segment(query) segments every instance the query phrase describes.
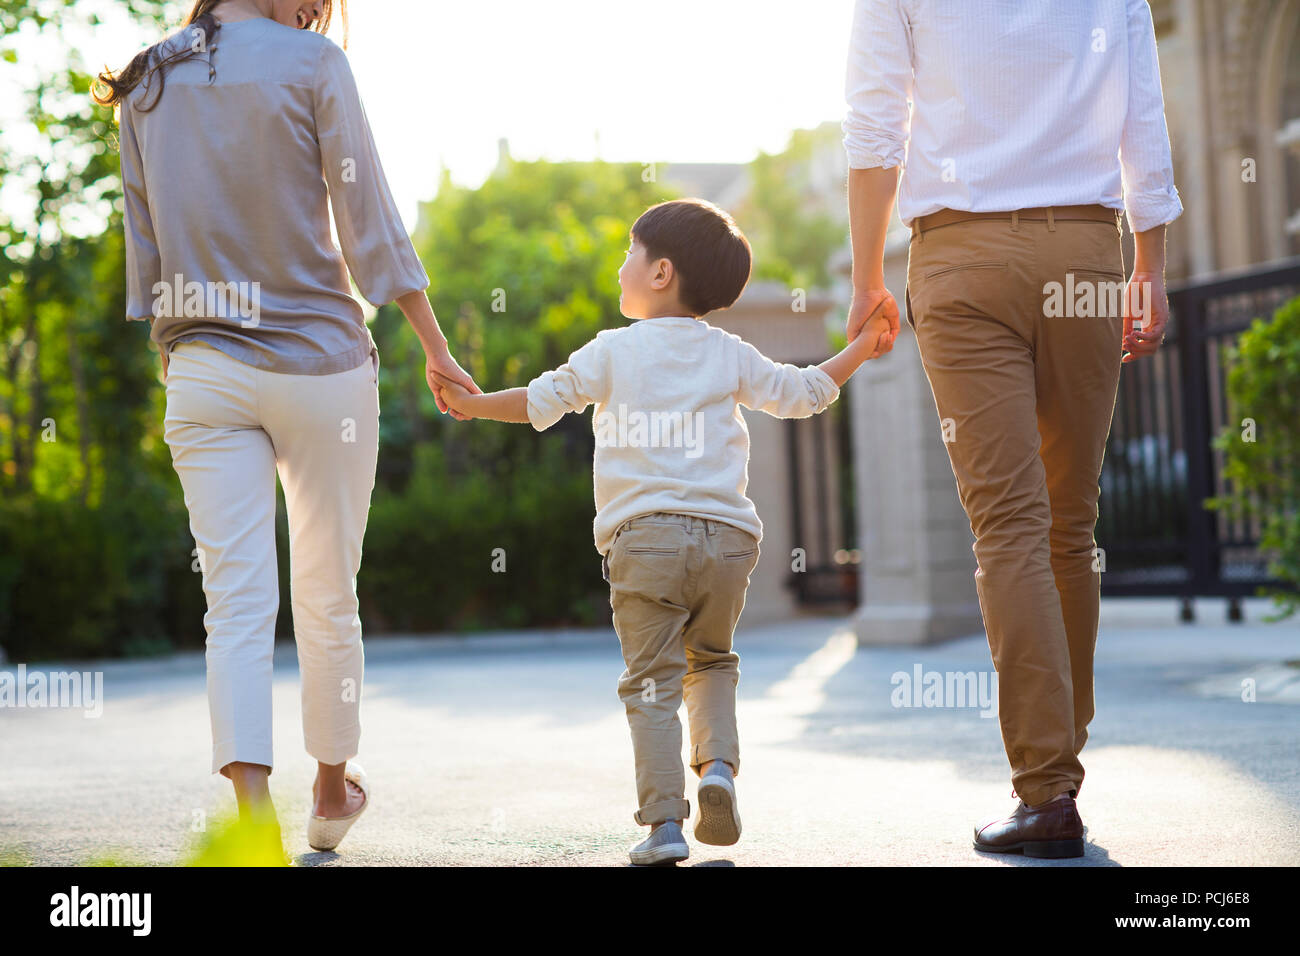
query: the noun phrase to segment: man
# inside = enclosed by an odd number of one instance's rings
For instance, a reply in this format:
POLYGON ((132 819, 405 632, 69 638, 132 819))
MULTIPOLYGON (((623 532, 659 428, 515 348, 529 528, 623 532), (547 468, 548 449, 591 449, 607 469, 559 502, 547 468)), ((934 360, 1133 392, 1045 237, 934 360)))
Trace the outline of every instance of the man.
POLYGON ((1098 623, 1099 577, 1094 562, 1099 475, 1122 363, 1151 354, 1160 346, 1168 316, 1164 277, 1164 227, 1183 211, 1173 181, 1152 21, 1146 0, 857 0, 848 71, 845 143, 848 154, 854 292, 846 329, 851 340, 878 309, 898 332, 898 307, 883 282, 883 248, 897 185, 900 218, 911 228, 906 305, 938 411, 952 439, 946 443, 961 499, 975 536, 977 592, 1000 687, 1000 724, 1019 804, 1012 816, 975 828, 977 850, 1070 858, 1084 853, 1083 828, 1075 801, 1085 773, 1079 759, 1093 712, 1093 660, 1098 623), (1119 210, 1126 210, 1136 249, 1134 269, 1124 284, 1119 210))

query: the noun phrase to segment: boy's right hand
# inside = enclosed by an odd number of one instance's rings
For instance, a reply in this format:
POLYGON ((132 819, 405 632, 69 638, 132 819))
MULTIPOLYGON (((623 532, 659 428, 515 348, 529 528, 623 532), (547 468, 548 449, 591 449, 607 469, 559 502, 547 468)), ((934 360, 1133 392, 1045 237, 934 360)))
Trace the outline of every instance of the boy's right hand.
POLYGON ((440 347, 426 352, 426 382, 434 396, 441 412, 445 412, 456 418, 463 420, 463 416, 455 410, 448 407, 441 397, 438 387, 438 382, 456 382, 472 393, 481 394, 481 390, 469 375, 456 361, 444 342, 440 347))
POLYGON ((461 420, 468 420, 474 417, 466 408, 466 402, 471 394, 463 385, 440 374, 434 372, 435 394, 447 407, 454 416, 461 420))

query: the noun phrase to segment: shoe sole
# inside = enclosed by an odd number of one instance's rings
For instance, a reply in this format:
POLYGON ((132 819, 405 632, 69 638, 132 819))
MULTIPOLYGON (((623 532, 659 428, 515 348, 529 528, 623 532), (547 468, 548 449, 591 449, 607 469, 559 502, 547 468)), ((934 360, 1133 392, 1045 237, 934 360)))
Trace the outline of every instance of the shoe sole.
POLYGON ((977 851, 1003 854, 1020 852, 1027 857, 1049 859, 1057 859, 1081 857, 1085 855, 1085 842, 1083 838, 1078 839, 1049 841, 1024 841, 1020 843, 1003 846, 993 846, 973 842, 973 846, 977 851))
POLYGON ((693 828, 694 838, 702 843, 718 846, 729 846, 737 843, 741 834, 741 822, 736 807, 734 785, 725 777, 715 784, 711 775, 708 782, 702 782, 697 793, 697 813, 693 828))
POLYGON ((341 818, 329 818, 319 817, 309 813, 308 820, 308 844, 314 851, 323 852, 336 850, 353 825, 368 808, 368 800, 360 809, 351 815, 341 818))
POLYGON ((683 861, 689 857, 689 848, 685 843, 679 844, 666 844, 648 851, 629 851, 629 857, 633 865, 646 866, 683 861))

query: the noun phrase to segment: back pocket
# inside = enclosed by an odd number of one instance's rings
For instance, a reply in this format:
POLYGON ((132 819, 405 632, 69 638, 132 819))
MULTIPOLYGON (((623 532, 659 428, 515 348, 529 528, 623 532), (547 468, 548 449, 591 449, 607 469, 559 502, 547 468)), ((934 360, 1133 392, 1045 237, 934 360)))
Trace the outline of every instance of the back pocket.
POLYGON ((925 279, 933 279, 953 273, 977 270, 1000 269, 1006 269, 1008 264, 1004 261, 983 261, 985 262, 965 263, 932 269, 924 274, 925 279))
POLYGON ((1115 281, 1125 281, 1122 272, 1116 270, 1103 268, 1079 267, 1070 266, 1065 271, 1076 276, 1086 276, 1092 278, 1103 278, 1115 281))

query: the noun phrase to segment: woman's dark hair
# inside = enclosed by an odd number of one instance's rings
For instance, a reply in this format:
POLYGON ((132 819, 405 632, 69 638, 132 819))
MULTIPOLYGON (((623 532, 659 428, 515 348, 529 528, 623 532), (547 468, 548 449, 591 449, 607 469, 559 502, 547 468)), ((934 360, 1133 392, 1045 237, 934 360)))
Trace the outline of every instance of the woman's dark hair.
POLYGON ((731 306, 741 294, 750 276, 752 259, 749 242, 728 213, 701 198, 665 202, 652 207, 637 220, 631 231, 632 238, 642 244, 651 259, 666 258, 672 262, 680 282, 680 300, 696 317, 731 306))
MULTIPOLYGON (((147 90, 151 79, 156 73, 158 82, 156 94, 148 107, 141 107, 142 113, 151 110, 162 95, 166 70, 174 64, 198 56, 202 50, 193 45, 185 47, 164 58, 159 53, 161 41, 134 56, 126 67, 114 73, 106 67, 90 90, 93 99, 98 105, 116 107, 142 82, 147 90)), ((182 26, 196 28, 204 46, 212 43, 221 26, 212 13, 224 0, 197 0, 182 26)), ((335 0, 321 0, 322 15, 311 28, 323 34, 329 29, 335 0)), ((347 19, 346 0, 338 0, 344 33, 343 46, 347 41, 347 19)))

